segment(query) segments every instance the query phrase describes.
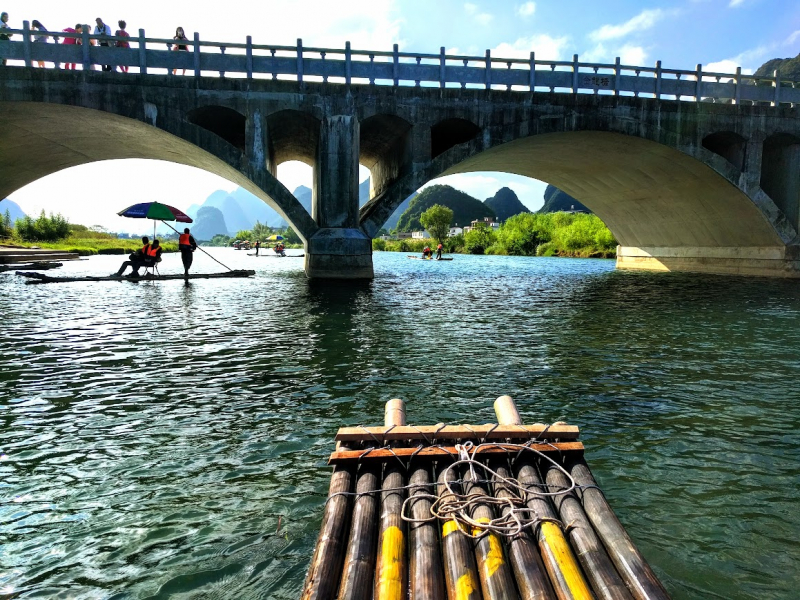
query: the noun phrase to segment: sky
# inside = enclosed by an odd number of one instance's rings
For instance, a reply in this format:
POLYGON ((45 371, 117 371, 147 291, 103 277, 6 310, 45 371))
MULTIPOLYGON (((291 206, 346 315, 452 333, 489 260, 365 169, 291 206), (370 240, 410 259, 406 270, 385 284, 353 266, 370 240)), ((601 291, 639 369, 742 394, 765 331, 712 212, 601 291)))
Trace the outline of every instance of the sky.
MULTIPOLYGON (((699 62, 705 71, 732 72, 739 66, 748 74, 772 57, 793 57, 800 53, 800 3, 796 0, 541 0, 537 2, 513 0, 336 0, 228 0, 224 3, 141 0, 134 2, 4 0, 0 9, 10 14, 9 25, 21 28, 23 20, 38 19, 51 31, 101 17, 114 28, 117 21, 124 18, 132 35, 143 27, 148 37, 172 37, 176 26, 182 26, 190 38, 196 30, 205 41, 244 41, 249 34, 255 43, 293 45, 301 37, 305 46, 342 48, 347 40, 358 50, 390 50, 396 42, 401 51, 437 53, 442 46, 451 54, 483 55, 487 48, 497 57, 527 57, 532 50, 539 59, 568 60, 577 53, 581 61, 612 63, 618 55, 624 64, 651 66, 659 59, 665 68, 694 69, 699 62)), ((100 225, 114 231, 139 231, 114 213, 135 202, 180 198, 179 209, 202 201, 215 190, 234 190, 235 184, 194 168, 155 161, 103 161, 54 173, 9 195, 26 213, 59 212, 75 223, 100 225)), ((483 200, 505 185, 514 190, 524 204, 534 211, 540 207, 546 182, 502 173, 475 173, 449 176, 430 183, 446 183, 483 200)), ((291 191, 299 185, 311 186, 311 168, 301 163, 286 163, 278 167, 278 177, 291 191)), ((368 177, 368 170, 361 168, 360 179, 368 177)))

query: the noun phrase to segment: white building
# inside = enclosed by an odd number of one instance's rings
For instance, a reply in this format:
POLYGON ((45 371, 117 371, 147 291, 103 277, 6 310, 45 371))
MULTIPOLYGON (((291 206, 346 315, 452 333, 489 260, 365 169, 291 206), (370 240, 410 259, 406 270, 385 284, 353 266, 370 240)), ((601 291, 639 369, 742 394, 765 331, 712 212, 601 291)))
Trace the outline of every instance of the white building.
POLYGON ((483 221, 479 220, 473 220, 469 226, 463 228, 463 233, 467 233, 478 226, 479 223, 495 231, 499 229, 501 223, 494 221, 493 217, 484 217, 483 221))
POLYGON ((412 239, 428 239, 432 236, 426 231, 414 231, 411 235, 412 239))
POLYGON ((449 230, 448 237, 452 237, 463 233, 463 228, 456 226, 452 226, 449 230))

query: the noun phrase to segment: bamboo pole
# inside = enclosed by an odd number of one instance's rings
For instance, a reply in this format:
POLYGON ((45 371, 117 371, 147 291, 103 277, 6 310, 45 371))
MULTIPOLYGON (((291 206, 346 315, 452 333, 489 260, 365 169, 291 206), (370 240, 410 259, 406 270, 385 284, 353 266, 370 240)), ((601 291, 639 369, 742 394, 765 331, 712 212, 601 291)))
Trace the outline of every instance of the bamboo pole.
POLYGON ((356 481, 356 498, 353 509, 352 522, 338 600, 362 600, 371 596, 373 584, 376 555, 378 499, 377 494, 381 469, 381 464, 362 464, 356 481))
MULTIPOLYGON (((376 600, 402 600, 406 597, 408 589, 406 551, 406 525, 401 516, 406 491, 396 489, 403 488, 406 471, 397 460, 389 459, 384 470, 382 489, 377 564, 375 574, 375 585, 373 597, 376 600)), ((402 400, 394 399, 386 402, 385 417, 385 426, 405 425, 405 406, 402 400)))
MULTIPOLYGON (((409 523, 409 600, 444 600, 445 594, 442 564, 437 527, 435 522, 409 523)), ((412 487, 410 493, 411 497, 420 496, 409 503, 409 514, 414 519, 426 519, 431 516, 430 509, 433 501, 427 496, 433 493, 432 478, 432 466, 426 461, 427 465, 422 464, 412 465, 409 483, 412 487)))
MULTIPOLYGON (((566 494, 557 495, 552 498, 562 522, 569 523, 568 537, 587 576, 598 598, 605 600, 631 600, 632 596, 610 559, 584 511, 575 493, 571 491, 566 494)), ((566 475, 552 464, 548 463, 549 467, 545 467, 545 479, 551 492, 568 488, 570 483, 566 475)))
MULTIPOLYGON (((535 542, 526 530, 508 539, 508 551, 509 561, 514 572, 521 600, 554 600, 555 597, 535 542)), ((499 479, 495 478, 494 486, 495 498, 504 499, 517 497, 499 479)), ((491 468, 501 477, 508 479, 513 476, 506 460, 491 463, 491 468)), ((510 506, 503 506, 501 515, 506 516, 511 510, 510 506)))
MULTIPOLYGON (((531 494, 526 503, 538 518, 545 519, 536 529, 535 533, 543 561, 558 600, 584 600, 594 598, 589 586, 559 525, 555 523, 556 513, 549 500, 545 497, 531 494)), ((532 460, 523 453, 515 464, 516 477, 520 484, 529 489, 542 490, 542 482, 532 460)), ((499 418, 505 418, 519 418, 513 399, 508 396, 502 396, 495 401, 495 411, 499 418)))
MULTIPOLYGON (((449 600, 483 600, 472 545, 472 540, 461 533, 460 525, 455 519, 442 521, 442 548, 446 587, 449 600)), ((457 477, 454 470, 446 471, 446 461, 439 461, 438 492, 441 499, 440 505, 446 505, 453 497, 444 486, 445 480, 454 481, 457 477)), ((450 486, 457 487, 457 483, 450 486)))
MULTIPOLYGON (((510 562, 514 571, 522 600, 553 600, 555 597, 535 542, 526 530, 508 540, 508 550, 510 562)), ((499 425, 512 425, 521 423, 521 418, 512 399, 507 396, 502 396, 495 401, 494 406, 499 425)), ((513 477, 507 460, 492 463, 492 468, 501 477, 508 479, 513 477)), ((495 496, 499 499, 513 498, 517 496, 495 478, 495 496)), ((511 511, 510 505, 502 508, 503 517, 511 511)))
POLYGON ((580 487, 579 493, 584 509, 592 525, 608 552, 609 556, 636 600, 665 600, 670 597, 627 533, 600 490, 586 462, 582 458, 572 463, 569 467, 570 474, 580 487))
MULTIPOLYGON (((506 600, 517 600, 519 596, 516 589, 512 571, 506 559, 500 537, 495 533, 490 532, 474 542, 476 559, 483 597, 487 600, 501 599, 506 600)), ((462 469, 462 477, 465 482, 465 492, 468 497, 473 496, 486 497, 488 493, 485 487, 476 481, 481 478, 477 472, 473 475, 468 465, 462 469)), ((492 507, 485 503, 476 503, 473 507, 470 515, 473 520, 482 524, 490 523, 494 517, 492 507)), ((471 533, 477 535, 486 530, 475 527, 471 533)))
POLYGON ((335 496, 335 494, 351 492, 356 467, 349 465, 337 465, 334 469, 329 488, 329 499, 326 504, 318 539, 301 596, 301 600, 330 600, 334 598, 342 571, 342 560, 344 556, 344 542, 347 531, 351 501, 348 495, 335 496))

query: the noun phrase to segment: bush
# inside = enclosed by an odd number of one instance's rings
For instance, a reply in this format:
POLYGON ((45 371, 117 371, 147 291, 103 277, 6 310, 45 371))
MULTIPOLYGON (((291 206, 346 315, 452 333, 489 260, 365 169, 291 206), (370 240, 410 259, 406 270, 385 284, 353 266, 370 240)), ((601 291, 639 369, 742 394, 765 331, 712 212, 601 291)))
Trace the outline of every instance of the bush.
POLYGON ((53 242, 67 238, 70 234, 70 226, 67 220, 61 214, 46 216, 43 210, 39 217, 35 220, 28 216, 18 219, 15 224, 15 235, 22 240, 32 242, 40 241, 47 242, 53 242))
POLYGON ((377 238, 372 240, 372 247, 373 251, 386 251, 387 245, 386 240, 377 238))
POLYGON ((469 230, 464 236, 464 246, 467 253, 480 255, 484 254, 487 249, 495 242, 495 235, 493 231, 487 227, 479 227, 469 230))
POLYGON ((556 256, 558 252, 557 246, 555 242, 547 242, 540 245, 536 248, 536 256, 543 257, 549 257, 556 256))

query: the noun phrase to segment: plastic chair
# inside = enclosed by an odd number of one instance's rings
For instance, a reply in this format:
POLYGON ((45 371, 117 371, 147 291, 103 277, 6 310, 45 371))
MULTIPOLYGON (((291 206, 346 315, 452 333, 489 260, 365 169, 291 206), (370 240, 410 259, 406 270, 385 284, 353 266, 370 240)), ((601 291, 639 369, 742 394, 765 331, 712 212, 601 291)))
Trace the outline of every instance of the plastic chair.
POLYGON ((158 264, 163 259, 158 258, 155 262, 149 265, 144 265, 145 271, 145 277, 152 276, 160 276, 160 273, 158 269, 158 264))

